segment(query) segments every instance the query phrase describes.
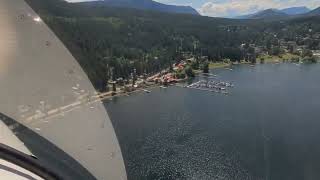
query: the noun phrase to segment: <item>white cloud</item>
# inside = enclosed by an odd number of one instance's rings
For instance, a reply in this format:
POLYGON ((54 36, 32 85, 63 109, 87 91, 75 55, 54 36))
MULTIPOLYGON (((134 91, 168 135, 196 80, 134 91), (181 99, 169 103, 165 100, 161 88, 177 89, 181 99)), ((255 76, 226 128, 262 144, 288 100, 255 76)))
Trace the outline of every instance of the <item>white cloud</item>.
POLYGON ((270 8, 278 8, 278 9, 297 6, 306 6, 310 8, 315 8, 320 6, 320 0, 227 0, 221 1, 223 0, 218 0, 216 1, 212 1, 204 3, 198 10, 202 15, 217 17, 231 17, 240 15, 253 13, 258 11, 270 8))

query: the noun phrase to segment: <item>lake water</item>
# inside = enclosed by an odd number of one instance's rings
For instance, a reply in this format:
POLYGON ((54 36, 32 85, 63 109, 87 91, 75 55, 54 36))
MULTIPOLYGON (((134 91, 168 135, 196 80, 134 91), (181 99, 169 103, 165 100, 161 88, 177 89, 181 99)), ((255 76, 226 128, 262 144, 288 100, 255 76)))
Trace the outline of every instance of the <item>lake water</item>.
POLYGON ((217 79, 233 82, 235 86, 231 89, 229 95, 177 87, 170 87, 166 89, 155 88, 150 94, 138 93, 128 97, 121 97, 105 102, 107 109, 112 120, 121 146, 127 169, 129 180, 159 179, 163 180, 180 179, 191 179, 198 180, 217 179, 240 180, 244 179, 287 180, 307 180, 320 179, 320 65, 270 64, 253 66, 243 65, 234 66, 233 71, 224 69, 213 70, 211 73, 217 74, 217 79))

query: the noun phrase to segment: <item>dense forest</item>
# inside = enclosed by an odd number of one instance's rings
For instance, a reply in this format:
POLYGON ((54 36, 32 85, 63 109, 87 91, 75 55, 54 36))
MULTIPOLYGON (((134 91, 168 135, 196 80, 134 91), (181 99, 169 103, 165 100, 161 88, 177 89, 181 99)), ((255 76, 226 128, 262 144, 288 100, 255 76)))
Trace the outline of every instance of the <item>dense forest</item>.
MULTIPOLYGON (((258 20, 238 20, 219 18, 214 18, 183 14, 173 14, 139 10, 98 6, 86 6, 81 4, 69 3, 62 0, 26 0, 31 6, 52 29, 65 44, 77 59, 88 75, 97 89, 103 90, 107 81, 111 78, 111 70, 113 70, 114 78, 128 78, 135 68, 137 74, 151 74, 169 67, 173 63, 179 61, 182 52, 192 52, 196 57, 207 56, 210 61, 220 61, 227 58, 233 61, 239 61, 245 58, 245 52, 255 51, 248 46, 245 50, 240 48, 241 44, 253 44, 267 48, 271 48, 278 45, 280 39, 296 41, 300 37, 320 32, 320 16, 303 17, 278 21, 258 20)), ((312 49, 319 47, 319 41, 306 44, 312 49)))

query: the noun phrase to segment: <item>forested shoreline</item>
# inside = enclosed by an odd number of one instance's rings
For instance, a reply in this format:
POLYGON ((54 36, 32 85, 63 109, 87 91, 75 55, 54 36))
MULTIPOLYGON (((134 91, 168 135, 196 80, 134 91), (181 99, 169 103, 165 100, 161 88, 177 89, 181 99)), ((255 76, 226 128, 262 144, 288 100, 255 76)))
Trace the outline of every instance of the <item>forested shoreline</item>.
POLYGON ((304 46, 309 50, 319 50, 319 40, 311 38, 320 32, 320 16, 275 21, 253 20, 236 20, 220 18, 214 18, 180 14, 170 14, 157 12, 95 6, 91 7, 70 3, 60 0, 26 0, 66 45, 82 66, 97 89, 103 90, 108 80, 120 78, 127 79, 131 78, 133 71, 139 75, 156 73, 183 59, 185 53, 191 54, 196 59, 213 62, 222 61, 228 59, 232 62, 243 60, 254 62, 259 55, 257 48, 265 53, 277 55, 282 53, 280 40, 287 42, 294 41, 297 45, 304 46))

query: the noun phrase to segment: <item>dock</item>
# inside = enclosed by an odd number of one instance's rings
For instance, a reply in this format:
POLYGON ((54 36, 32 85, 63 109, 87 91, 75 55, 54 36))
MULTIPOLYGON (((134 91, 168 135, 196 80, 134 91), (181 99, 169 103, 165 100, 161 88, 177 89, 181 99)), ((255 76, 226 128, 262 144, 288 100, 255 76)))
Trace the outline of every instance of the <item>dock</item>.
POLYGON ((219 81, 211 80, 207 81, 203 80, 200 80, 200 81, 193 83, 187 86, 184 86, 187 88, 200 90, 205 91, 213 92, 218 93, 229 94, 228 89, 229 89, 235 86, 233 84, 229 82, 219 81))

